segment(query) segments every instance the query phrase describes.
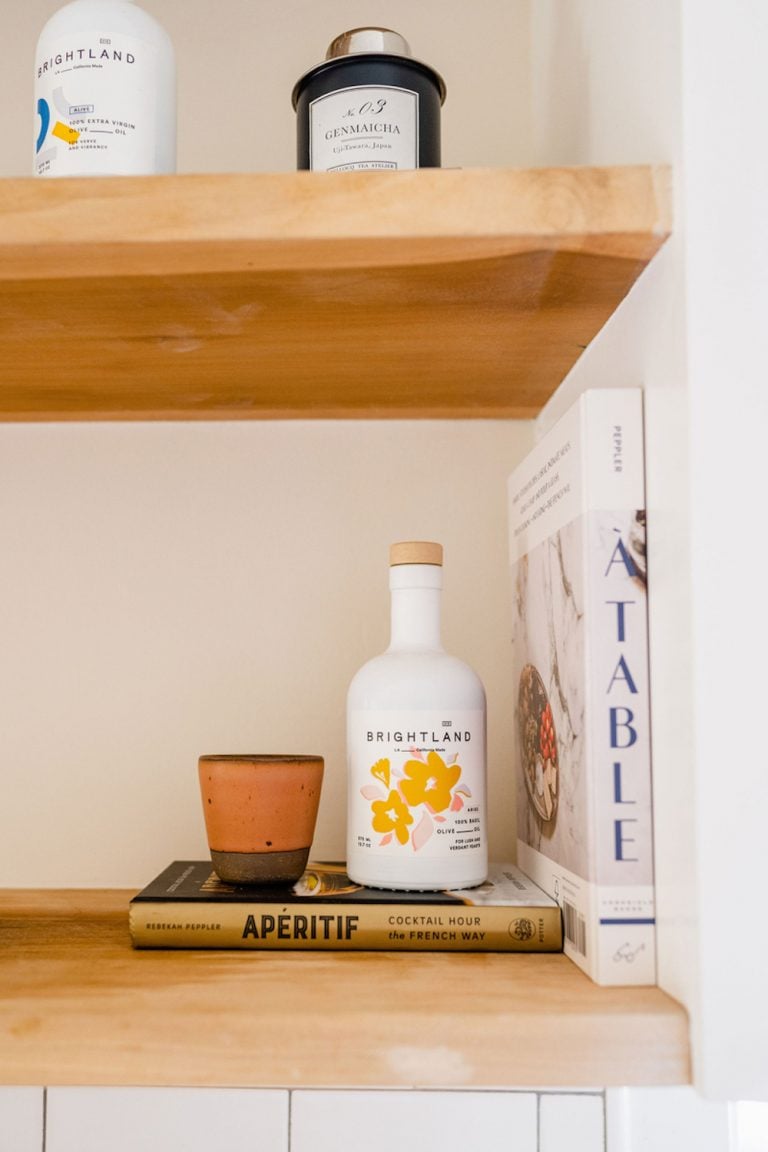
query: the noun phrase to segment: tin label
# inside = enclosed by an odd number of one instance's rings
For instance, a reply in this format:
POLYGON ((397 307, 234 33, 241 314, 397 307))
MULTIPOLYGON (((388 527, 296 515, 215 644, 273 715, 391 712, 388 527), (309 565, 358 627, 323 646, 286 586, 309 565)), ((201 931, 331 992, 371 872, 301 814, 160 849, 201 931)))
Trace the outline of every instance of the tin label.
POLYGON ((465 858, 485 849, 485 724, 483 711, 419 711, 403 714, 386 711, 352 711, 349 730, 350 780, 350 827, 354 836, 353 849, 376 858, 382 854, 412 858, 465 858))
POLYGON ((38 175, 65 176, 69 175, 128 174, 152 171, 155 158, 156 121, 154 73, 157 66, 152 47, 135 37, 124 35, 109 38, 93 35, 61 37, 45 57, 36 62, 36 90, 37 130, 35 168, 38 175))
POLYGON ((312 101, 309 106, 310 168, 319 171, 385 170, 414 169, 418 167, 418 144, 419 96, 415 91, 389 86, 356 86, 335 91, 312 101))

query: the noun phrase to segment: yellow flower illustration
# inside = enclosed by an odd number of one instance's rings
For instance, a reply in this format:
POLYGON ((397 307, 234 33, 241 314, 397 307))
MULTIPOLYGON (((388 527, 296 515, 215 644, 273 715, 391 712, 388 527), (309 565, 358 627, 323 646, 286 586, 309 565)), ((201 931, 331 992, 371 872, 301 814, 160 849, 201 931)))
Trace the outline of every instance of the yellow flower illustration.
POLYGON ((386 787, 389 787, 390 781, 390 762, 388 758, 382 758, 375 763, 370 770, 373 777, 380 780, 386 787))
POLYGON ((458 764, 448 766, 437 752, 429 751, 426 762, 413 759, 406 762, 403 769, 407 778, 401 781, 400 789, 408 804, 413 807, 423 803, 428 805, 434 813, 441 812, 449 808, 452 799, 451 792, 461 776, 461 769, 458 764))
POLYGON ((413 817, 396 790, 391 790, 387 799, 374 801, 371 806, 373 814, 372 827, 376 831, 384 834, 394 832, 400 844, 406 844, 409 838, 408 825, 413 824, 413 817))

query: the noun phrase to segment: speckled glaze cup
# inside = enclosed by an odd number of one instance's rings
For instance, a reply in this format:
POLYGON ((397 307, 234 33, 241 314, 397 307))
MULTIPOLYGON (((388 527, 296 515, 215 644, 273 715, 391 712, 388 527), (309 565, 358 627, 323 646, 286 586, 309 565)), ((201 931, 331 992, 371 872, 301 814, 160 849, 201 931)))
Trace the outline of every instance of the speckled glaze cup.
POLYGON ((304 755, 208 755, 200 757, 198 768, 207 837, 214 870, 223 881, 236 884, 293 883, 302 875, 306 867, 314 834, 324 768, 323 757, 304 755))

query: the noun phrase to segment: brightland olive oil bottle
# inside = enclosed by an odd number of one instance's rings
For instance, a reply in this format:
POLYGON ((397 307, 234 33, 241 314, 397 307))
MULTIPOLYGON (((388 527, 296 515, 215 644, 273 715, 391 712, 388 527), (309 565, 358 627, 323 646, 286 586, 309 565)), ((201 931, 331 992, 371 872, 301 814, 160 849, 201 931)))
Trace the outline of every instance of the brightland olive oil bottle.
POLYGON ((347 870, 351 879, 368 886, 398 890, 437 890, 471 887, 486 881, 488 864, 486 818, 486 700, 483 685, 473 669, 442 649, 440 625, 443 551, 441 545, 430 542, 395 543, 390 549, 391 636, 388 650, 366 663, 353 678, 347 698, 348 796, 347 870))
POLYGON ((176 81, 175 54, 169 36, 155 19, 131 0, 72 0, 53 14, 39 36, 35 61, 35 132, 34 175, 49 177, 66 177, 163 174, 176 171, 176 81))

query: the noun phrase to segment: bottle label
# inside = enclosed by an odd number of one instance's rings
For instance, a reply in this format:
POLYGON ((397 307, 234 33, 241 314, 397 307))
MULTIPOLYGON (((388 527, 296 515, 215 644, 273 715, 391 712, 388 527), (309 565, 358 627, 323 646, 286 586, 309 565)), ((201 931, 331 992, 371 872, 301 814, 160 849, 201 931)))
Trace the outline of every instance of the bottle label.
POLYGON ((398 711, 358 710, 350 713, 348 740, 350 763, 350 847, 373 858, 387 857, 459 860, 485 848, 485 718, 483 710, 402 712, 398 711))
POLYGON ((310 168, 319 171, 343 171, 377 169, 414 169, 418 167, 418 93, 405 89, 387 86, 363 86, 341 89, 316 99, 309 105, 310 168))
POLYGON ((63 176, 148 173, 154 171, 156 151, 156 86, 153 81, 157 63, 153 47, 144 41, 128 35, 101 36, 94 34, 58 38, 36 61, 35 88, 37 123, 35 170, 37 175, 63 176))

